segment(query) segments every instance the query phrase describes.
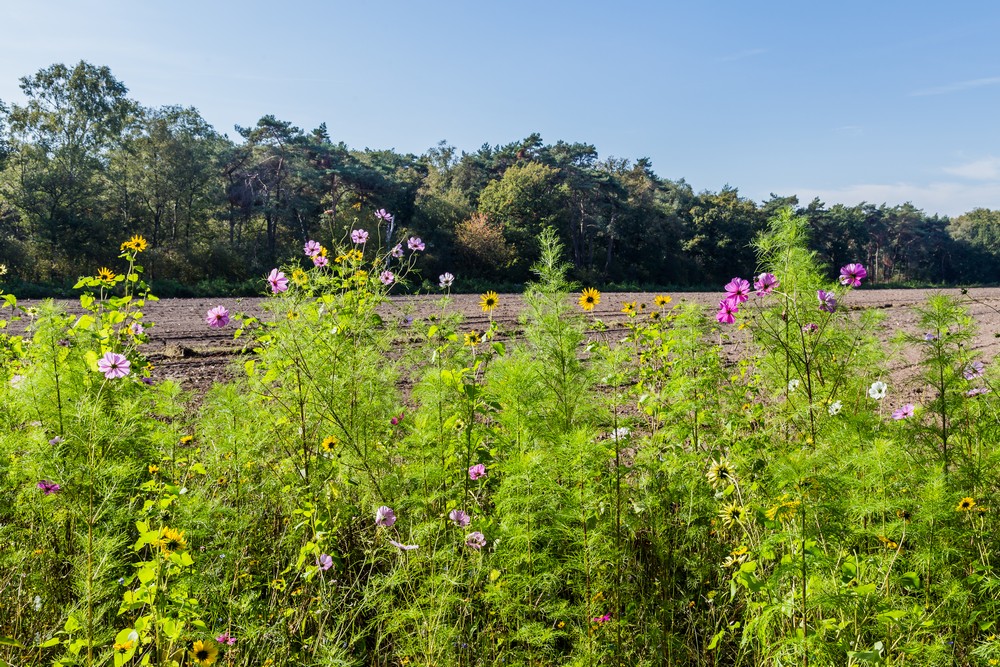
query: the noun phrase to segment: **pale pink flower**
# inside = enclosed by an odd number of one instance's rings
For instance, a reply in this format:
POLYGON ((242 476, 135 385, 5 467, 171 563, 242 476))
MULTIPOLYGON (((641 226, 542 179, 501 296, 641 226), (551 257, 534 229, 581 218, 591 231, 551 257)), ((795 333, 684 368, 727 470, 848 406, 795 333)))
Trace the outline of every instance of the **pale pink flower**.
POLYGON ((313 257, 313 262, 315 267, 321 268, 326 266, 330 263, 327 257, 320 255, 316 255, 318 256, 313 257))
POLYGON ((480 463, 469 467, 468 472, 469 478, 474 481, 486 476, 486 468, 484 464, 480 463))
POLYGON ((375 519, 378 526, 386 527, 387 528, 392 526, 396 521, 396 517, 393 510, 387 506, 380 506, 376 511, 375 519))
POLYGON ((356 229, 351 232, 351 239, 354 244, 365 244, 369 237, 369 233, 362 229, 356 229))
POLYGON ((387 223, 391 223, 395 217, 389 213, 384 209, 380 209, 375 212, 376 218, 387 223))
POLYGON ((382 283, 387 286, 392 284, 394 282, 395 278, 394 274, 389 270, 385 270, 380 274, 379 278, 382 283))
POLYGON ((471 521, 471 519, 467 513, 462 510, 454 509, 449 512, 448 518, 455 524, 460 527, 465 527, 469 525, 471 521))
POLYGON ((466 536, 465 544, 471 548, 478 550, 485 546, 486 542, 484 534, 478 531, 475 531, 466 536))
POLYGON ((100 372, 104 374, 107 379, 116 379, 126 377, 130 372, 130 362, 126 357, 120 354, 108 351, 98 362, 98 367, 100 372))
POLYGON ((391 256, 398 259, 404 257, 404 252, 401 244, 396 244, 391 251, 391 256))
POLYGON ((313 240, 308 240, 304 247, 304 252, 306 256, 312 258, 318 255, 322 252, 322 246, 317 241, 313 240))
POLYGON ((267 278, 268 283, 269 283, 273 293, 278 293, 287 291, 288 287, 288 280, 284 273, 276 269, 272 269, 267 278))
POLYGON ((410 237, 407 244, 409 249, 412 251, 421 251, 425 250, 425 245, 420 237, 410 237))

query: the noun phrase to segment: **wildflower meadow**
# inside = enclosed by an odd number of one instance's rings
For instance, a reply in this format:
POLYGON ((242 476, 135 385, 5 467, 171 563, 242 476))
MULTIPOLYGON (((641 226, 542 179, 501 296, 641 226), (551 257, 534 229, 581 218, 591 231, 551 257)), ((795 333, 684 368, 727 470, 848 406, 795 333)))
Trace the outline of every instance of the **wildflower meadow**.
POLYGON ((446 666, 861 665, 1000 665, 1000 578, 994 570, 1000 429, 994 364, 969 345, 976 326, 962 300, 934 295, 918 311, 920 333, 879 340, 880 311, 851 308, 852 290, 865 289, 869 266, 821 267, 808 249, 807 224, 784 209, 755 242, 758 266, 735 267, 713 313, 662 294, 649 303, 627 302, 624 335, 594 316, 601 292, 569 281, 556 235, 545 231, 520 322, 507 327, 491 317, 505 296, 488 290, 479 299, 489 325, 474 331, 449 305, 454 274, 429 277, 441 295, 433 314, 412 318, 386 307, 390 296, 418 280, 425 243, 417 236, 393 241, 393 214, 381 208, 368 225, 339 239, 307 240, 296 260, 259 277, 267 314, 255 318, 222 300, 204 314, 205 329, 228 330, 243 347, 229 380, 196 397, 158 376, 143 351, 155 324, 143 316, 153 296, 143 278, 144 238, 126 239, 117 262, 77 281, 83 315, 69 315, 51 303, 28 309, 3 292, 0 328, 0 665, 446 666), (903 349, 917 358, 921 391, 904 393, 885 368, 903 349))

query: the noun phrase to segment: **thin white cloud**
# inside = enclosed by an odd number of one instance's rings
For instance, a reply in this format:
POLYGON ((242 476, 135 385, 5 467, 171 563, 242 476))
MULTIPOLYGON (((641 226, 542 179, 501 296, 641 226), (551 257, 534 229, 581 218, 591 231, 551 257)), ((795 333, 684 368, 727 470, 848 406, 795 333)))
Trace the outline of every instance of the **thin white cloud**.
POLYGON ((943 171, 950 174, 973 180, 990 181, 1000 180, 1000 158, 991 156, 988 156, 965 164, 949 167, 945 167, 943 171))
POLYGON ((752 57, 766 53, 768 49, 759 48, 755 48, 731 54, 717 58, 717 62, 730 62, 752 57))
POLYGON ((911 92, 909 96, 929 96, 949 94, 977 88, 996 85, 1000 85, 1000 77, 990 77, 984 78, 957 82, 938 87, 924 89, 911 92))
POLYGON ((865 202, 877 205, 886 204, 890 206, 909 202, 929 215, 938 214, 954 217, 978 208, 1000 209, 1000 182, 979 183, 975 184, 954 182, 933 182, 926 184, 904 183, 856 184, 838 188, 783 188, 777 191, 797 194, 801 203, 808 203, 816 196, 828 206, 839 203, 850 206, 865 202))

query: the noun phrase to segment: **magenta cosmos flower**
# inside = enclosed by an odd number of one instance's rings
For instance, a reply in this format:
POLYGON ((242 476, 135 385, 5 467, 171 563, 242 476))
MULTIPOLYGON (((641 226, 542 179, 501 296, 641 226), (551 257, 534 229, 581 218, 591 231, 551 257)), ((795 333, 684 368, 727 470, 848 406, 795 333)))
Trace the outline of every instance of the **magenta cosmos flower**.
POLYGON ((388 270, 385 270, 380 274, 379 278, 382 283, 387 286, 392 284, 395 280, 394 273, 388 270))
POLYGON ((470 467, 468 470, 469 478, 474 481, 486 476, 486 468, 484 464, 480 463, 470 467))
POLYGON ((407 243, 409 250, 414 251, 425 251, 425 245, 420 237, 411 237, 407 243))
POLYGON ((288 287, 288 280, 284 273, 276 269, 272 269, 267 278, 268 283, 269 283, 273 293, 278 293, 287 291, 288 287))
POLYGON ((207 325, 212 328, 223 328, 228 325, 230 318, 229 312, 224 306, 220 305, 211 309, 207 312, 205 320, 207 325))
POLYGON ((130 372, 130 363, 126 357, 120 354, 112 352, 107 352, 98 362, 98 366, 99 372, 103 373, 107 379, 116 379, 126 377, 130 372))
POLYGON ((369 236, 368 232, 362 229, 356 229, 351 232, 351 239, 354 244, 364 244, 368 241, 369 236))
POLYGON ((462 510, 454 509, 449 512, 448 517, 454 524, 460 527, 465 527, 469 525, 471 521, 470 516, 462 510))
POLYGON ((728 324, 733 324, 735 321, 735 315, 739 312, 738 303, 728 298, 720 302, 719 307, 720 309, 716 316, 717 322, 728 324))
POLYGON ((381 506, 376 510, 375 519, 376 525, 388 528, 392 526, 396 521, 396 517, 393 510, 387 506, 381 506))
POLYGON ((381 221, 388 223, 392 222, 394 218, 391 214, 384 209, 380 209, 375 212, 375 217, 381 221))
POLYGON ((466 536, 465 544, 471 548, 478 550, 485 546, 486 542, 484 534, 478 531, 475 531, 466 536))
POLYGON ((738 277, 734 277, 730 282, 725 285, 726 295, 727 299, 734 301, 738 304, 744 302, 749 298, 750 288, 750 284, 748 281, 738 277))
POLYGON ((758 295, 770 294, 780 285, 779 281, 773 274, 764 272, 758 275, 754 282, 754 289, 758 295))
POLYGON ((867 277, 867 271, 863 265, 856 263, 850 263, 840 268, 840 283, 845 286, 857 287, 861 285, 861 281, 867 277))
POLYGON ((40 480, 36 485, 36 487, 43 491, 45 496, 57 493, 61 490, 60 485, 47 480, 40 480))
POLYGON ((892 418, 895 420, 902 420, 910 417, 914 415, 914 404, 906 404, 901 407, 896 409, 892 414, 892 418))
POLYGON ((819 301, 819 310, 829 313, 835 313, 837 306, 837 301, 833 292, 827 292, 823 290, 817 290, 817 297, 819 301))
POLYGON ((232 646, 236 644, 236 638, 231 636, 228 631, 220 635, 215 638, 216 642, 223 645, 232 646))
POLYGON ((304 252, 306 256, 311 258, 319 255, 322 251, 322 247, 317 241, 313 240, 308 240, 304 246, 304 252))

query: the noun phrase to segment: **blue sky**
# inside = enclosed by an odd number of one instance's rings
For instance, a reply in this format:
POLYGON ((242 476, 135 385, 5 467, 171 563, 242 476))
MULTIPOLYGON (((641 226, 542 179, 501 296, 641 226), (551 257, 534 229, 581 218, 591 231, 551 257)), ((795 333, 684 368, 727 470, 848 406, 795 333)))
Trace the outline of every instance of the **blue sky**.
POLYGON ((349 145, 420 153, 444 140, 462 150, 515 141, 538 131, 546 142, 562 140, 593 143, 603 157, 649 157, 660 176, 686 179, 697 191, 733 185, 757 201, 773 193, 845 203, 910 201, 929 212, 956 215, 976 207, 1000 207, 1000 2, 744 2, 399 1, 175 2, 40 0, 8 3, 0 10, 0 100, 22 102, 17 79, 57 62, 107 64, 137 100, 148 106, 175 104, 196 107, 215 128, 234 137, 233 124, 251 125, 268 113, 308 130, 325 121, 333 138, 349 145))

